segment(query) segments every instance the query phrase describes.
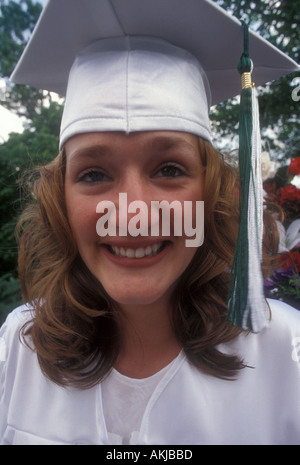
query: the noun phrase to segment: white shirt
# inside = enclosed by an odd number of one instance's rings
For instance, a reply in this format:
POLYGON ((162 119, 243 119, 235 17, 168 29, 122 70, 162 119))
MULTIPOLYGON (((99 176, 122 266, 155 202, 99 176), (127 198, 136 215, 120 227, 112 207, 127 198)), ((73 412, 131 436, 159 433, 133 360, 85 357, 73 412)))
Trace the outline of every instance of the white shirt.
MULTIPOLYGON (((221 380, 203 373, 190 364, 183 353, 170 365, 159 381, 149 399, 140 422, 139 430, 131 436, 130 444, 180 445, 215 444, 257 444, 276 445, 300 444, 300 312, 277 301, 269 301, 272 312, 271 327, 258 334, 242 334, 230 343, 222 345, 223 352, 239 354, 251 368, 241 369, 235 381, 221 380)), ((36 354, 19 342, 18 331, 28 317, 23 307, 10 314, 0 333, 0 444, 24 445, 95 444, 120 444, 120 438, 108 432, 103 405, 103 382, 88 390, 59 387, 42 375, 38 364, 36 354)))
POLYGON ((156 387, 165 374, 177 359, 152 376, 142 379, 135 379, 125 376, 113 369, 109 375, 102 383, 102 395, 104 416, 109 439, 113 442, 127 445, 134 441, 138 436, 144 413, 148 403, 156 387))

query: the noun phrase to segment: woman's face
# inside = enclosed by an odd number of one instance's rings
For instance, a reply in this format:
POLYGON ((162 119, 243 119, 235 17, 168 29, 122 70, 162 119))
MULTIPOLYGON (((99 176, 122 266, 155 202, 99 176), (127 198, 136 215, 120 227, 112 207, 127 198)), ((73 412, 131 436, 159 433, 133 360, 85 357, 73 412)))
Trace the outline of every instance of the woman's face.
POLYGON ((134 133, 129 135, 117 132, 94 133, 77 135, 68 140, 65 146, 66 158, 65 194, 68 217, 81 257, 92 274, 99 280, 110 297, 121 305, 151 304, 163 299, 168 301, 178 279, 190 263, 197 249, 196 247, 186 247, 186 238, 182 221, 182 235, 175 235, 173 217, 171 208, 170 234, 166 237, 162 233, 161 225, 157 236, 151 235, 151 227, 158 218, 157 210, 151 212, 151 201, 165 201, 169 204, 175 200, 180 202, 184 213, 184 201, 193 202, 193 226, 195 226, 195 202, 203 200, 203 168, 199 153, 197 137, 186 133, 163 131, 134 133), (134 201, 142 201, 144 208, 127 211, 124 201, 128 207, 134 201), (103 220, 110 235, 98 234, 96 227, 103 220), (105 206, 104 201, 110 201, 112 215, 108 217, 107 210, 98 208, 105 206), (127 233, 130 223, 140 234, 135 237, 127 233))

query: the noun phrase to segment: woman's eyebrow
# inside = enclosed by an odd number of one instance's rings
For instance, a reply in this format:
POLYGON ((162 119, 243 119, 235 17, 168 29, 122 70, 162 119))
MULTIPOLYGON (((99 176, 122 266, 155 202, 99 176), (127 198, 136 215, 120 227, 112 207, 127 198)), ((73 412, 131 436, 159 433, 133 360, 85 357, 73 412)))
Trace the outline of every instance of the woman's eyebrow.
POLYGON ((74 162, 79 160, 80 161, 83 159, 93 159, 95 160, 106 155, 110 155, 111 154, 111 150, 109 146, 107 145, 95 145, 93 146, 87 147, 75 150, 69 157, 69 161, 74 162))
POLYGON ((195 146, 189 142, 179 137, 174 136, 157 136, 151 141, 151 145, 153 149, 167 151, 173 149, 177 149, 184 150, 195 153, 195 146))

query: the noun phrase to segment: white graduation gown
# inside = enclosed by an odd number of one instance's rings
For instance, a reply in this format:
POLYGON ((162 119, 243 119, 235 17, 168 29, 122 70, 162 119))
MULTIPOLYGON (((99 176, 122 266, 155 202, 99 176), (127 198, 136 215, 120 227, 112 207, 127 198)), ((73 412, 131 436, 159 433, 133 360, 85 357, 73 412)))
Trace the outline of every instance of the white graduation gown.
MULTIPOLYGON (((177 359, 158 384, 145 410, 140 431, 133 433, 131 444, 142 445, 216 445, 247 444, 279 445, 300 444, 300 312, 277 301, 269 301, 272 312, 271 327, 258 334, 241 335, 229 344, 222 346, 223 351, 240 354, 248 365, 254 368, 244 368, 234 381, 221 380, 202 373, 189 363, 183 353, 177 359)), ((108 434, 104 419, 100 384, 89 390, 59 387, 44 377, 40 370, 35 353, 19 342, 18 331, 28 317, 23 306, 10 314, 0 333, 0 445, 73 445, 78 444, 107 445, 120 443, 120 438, 108 434)))

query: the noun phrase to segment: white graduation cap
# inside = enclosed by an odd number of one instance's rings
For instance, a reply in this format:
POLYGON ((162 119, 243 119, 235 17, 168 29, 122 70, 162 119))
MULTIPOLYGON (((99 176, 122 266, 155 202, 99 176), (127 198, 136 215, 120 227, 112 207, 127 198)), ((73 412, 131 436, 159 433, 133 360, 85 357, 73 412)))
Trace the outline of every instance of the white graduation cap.
MULTIPOLYGON (((107 130, 124 130, 128 132, 145 129, 180 129, 195 133, 207 139, 210 133, 206 108, 240 93, 240 81, 237 66, 242 50, 243 33, 240 22, 211 1, 206 0, 48 0, 32 36, 11 78, 14 83, 27 84, 67 96, 61 135, 61 144, 74 133, 82 131, 107 130)), ((254 64, 253 79, 257 86, 299 69, 296 63, 258 35, 250 32, 251 57, 254 64)))
POLYGON ((299 69, 296 63, 272 45, 248 29, 210 0, 48 0, 32 36, 12 76, 12 82, 33 86, 66 95, 65 105, 61 128, 60 147, 73 135, 84 132, 107 131, 175 130, 189 132, 210 140, 209 107, 239 94, 241 87, 237 66, 240 60, 240 70, 243 74, 242 106, 249 105, 246 114, 256 115, 252 122, 242 117, 242 132, 248 136, 240 151, 240 162, 243 166, 242 196, 240 234, 233 266, 232 294, 229 307, 230 320, 237 325, 258 332, 265 326, 266 318, 260 265, 262 234, 262 204, 259 151, 259 137, 252 138, 253 129, 258 135, 256 106, 252 104, 251 64, 248 51, 250 46, 253 68, 253 80, 257 86, 299 69))

